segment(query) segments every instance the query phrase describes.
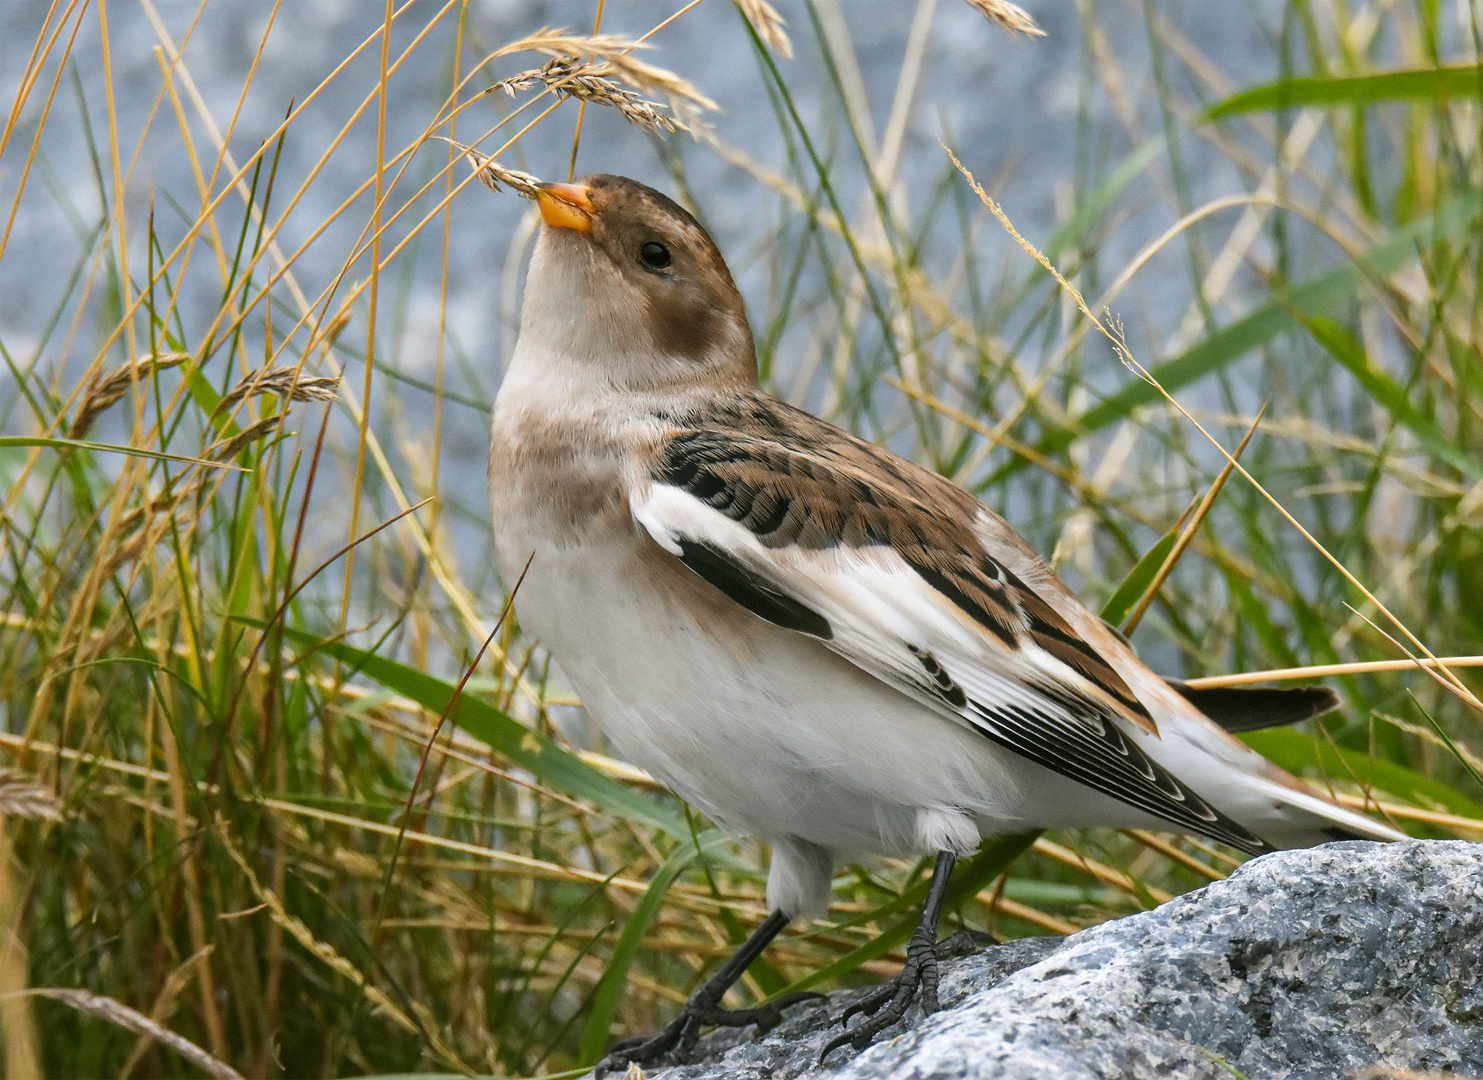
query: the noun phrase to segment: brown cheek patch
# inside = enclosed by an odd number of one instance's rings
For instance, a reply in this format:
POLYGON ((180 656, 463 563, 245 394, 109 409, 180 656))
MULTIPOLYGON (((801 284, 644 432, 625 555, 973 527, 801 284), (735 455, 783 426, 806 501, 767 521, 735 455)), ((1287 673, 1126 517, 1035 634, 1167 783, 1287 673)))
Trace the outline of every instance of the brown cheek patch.
POLYGON ((646 295, 645 314, 654 341, 662 352, 697 362, 715 351, 725 330, 724 314, 710 303, 686 289, 664 290, 659 296, 651 291, 646 295))

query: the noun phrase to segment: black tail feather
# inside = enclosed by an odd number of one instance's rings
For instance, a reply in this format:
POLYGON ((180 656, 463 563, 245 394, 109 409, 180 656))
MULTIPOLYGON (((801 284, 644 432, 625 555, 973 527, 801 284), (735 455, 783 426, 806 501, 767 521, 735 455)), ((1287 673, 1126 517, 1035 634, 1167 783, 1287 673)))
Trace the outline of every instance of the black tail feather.
POLYGON ((1175 680, 1168 680, 1170 685, 1211 720, 1226 731, 1235 733, 1289 725, 1330 712, 1339 706, 1337 695, 1327 687, 1269 688, 1236 687, 1196 688, 1175 680))

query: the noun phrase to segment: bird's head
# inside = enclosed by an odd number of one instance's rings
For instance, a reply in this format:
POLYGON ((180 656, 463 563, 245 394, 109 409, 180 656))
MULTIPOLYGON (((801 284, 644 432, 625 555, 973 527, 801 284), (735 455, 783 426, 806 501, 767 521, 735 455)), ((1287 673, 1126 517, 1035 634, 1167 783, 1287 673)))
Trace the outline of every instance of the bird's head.
POLYGON ((754 346, 742 298, 715 243, 689 213, 663 194, 637 182, 613 175, 594 175, 574 184, 542 184, 537 200, 545 225, 534 251, 527 280, 521 320, 521 339, 549 356, 592 366, 591 374, 624 389, 662 389, 695 384, 756 385, 754 346))

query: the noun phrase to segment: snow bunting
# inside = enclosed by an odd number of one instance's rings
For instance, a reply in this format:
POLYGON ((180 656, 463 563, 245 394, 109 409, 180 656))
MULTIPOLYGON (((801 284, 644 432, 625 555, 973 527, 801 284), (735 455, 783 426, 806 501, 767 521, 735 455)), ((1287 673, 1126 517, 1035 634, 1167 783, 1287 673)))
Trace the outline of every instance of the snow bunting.
POLYGON ((946 479, 773 398, 758 388, 753 340, 742 298, 716 245, 688 212, 660 193, 626 178, 601 174, 575 184, 543 184, 537 200, 545 222, 528 270, 517 345, 494 407, 489 467, 495 543, 505 580, 513 581, 534 553, 514 604, 523 624, 556 658, 599 725, 621 752, 723 827, 770 842, 769 918, 660 1034, 616 1048, 608 1068, 685 1052, 705 1025, 776 1021, 780 1005, 736 1012, 720 1009, 722 995, 789 920, 825 910, 836 865, 873 854, 936 854, 935 880, 903 972, 864 1003, 869 1016, 835 1041, 864 1047, 917 997, 935 1009, 935 941, 942 898, 955 861, 987 836, 1039 827, 1113 826, 1198 833, 1253 854, 1342 838, 1398 839, 1399 834, 1322 798, 1227 734, 1315 716, 1337 703, 1328 690, 1199 691, 1164 680, 1142 664, 1125 641, 1086 608, 1002 518, 946 479))

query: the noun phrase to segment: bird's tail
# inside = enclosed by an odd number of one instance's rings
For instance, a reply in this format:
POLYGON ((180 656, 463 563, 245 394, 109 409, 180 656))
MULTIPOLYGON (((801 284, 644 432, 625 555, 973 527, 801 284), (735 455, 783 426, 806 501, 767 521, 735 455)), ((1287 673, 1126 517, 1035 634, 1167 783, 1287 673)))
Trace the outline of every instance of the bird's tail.
POLYGON ((1338 840, 1394 841, 1407 839, 1403 833, 1357 812, 1335 804, 1284 773, 1280 777, 1266 776, 1256 778, 1242 801, 1247 804, 1232 816, 1276 848, 1301 848, 1338 840))
POLYGON ((1130 732, 1142 749, 1230 819, 1276 848, 1301 848, 1338 840, 1392 841, 1405 839, 1405 835, 1356 811, 1345 808, 1252 750, 1197 710, 1187 697, 1164 701, 1169 708, 1157 717, 1161 733, 1157 737, 1138 732, 1130 732))

